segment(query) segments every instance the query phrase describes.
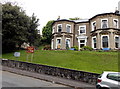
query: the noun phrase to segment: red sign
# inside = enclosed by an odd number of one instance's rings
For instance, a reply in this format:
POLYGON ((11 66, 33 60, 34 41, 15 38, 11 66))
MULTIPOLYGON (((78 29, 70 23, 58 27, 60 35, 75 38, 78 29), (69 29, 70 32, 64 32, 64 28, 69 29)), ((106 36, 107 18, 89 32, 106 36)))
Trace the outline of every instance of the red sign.
POLYGON ((30 53, 34 53, 34 47, 27 47, 27 51, 25 52, 30 53))

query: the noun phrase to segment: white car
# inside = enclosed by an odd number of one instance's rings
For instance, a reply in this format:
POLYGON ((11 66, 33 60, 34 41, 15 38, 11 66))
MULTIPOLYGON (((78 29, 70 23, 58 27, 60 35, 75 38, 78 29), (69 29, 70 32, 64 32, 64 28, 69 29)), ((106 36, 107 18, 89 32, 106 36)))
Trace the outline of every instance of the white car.
POLYGON ((96 86, 97 89, 120 89, 120 72, 111 72, 105 71, 104 73, 103 71, 103 75, 102 73, 98 78, 96 86))

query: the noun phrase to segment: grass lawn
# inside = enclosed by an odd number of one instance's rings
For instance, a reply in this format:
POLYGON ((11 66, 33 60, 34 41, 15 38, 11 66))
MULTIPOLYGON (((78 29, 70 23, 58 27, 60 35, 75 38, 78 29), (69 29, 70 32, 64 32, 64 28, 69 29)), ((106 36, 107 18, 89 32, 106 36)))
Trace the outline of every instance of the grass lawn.
MULTIPOLYGON (((36 50, 34 54, 34 58, 32 62, 34 63, 41 64, 49 65, 54 66, 66 68, 78 70, 90 72, 97 73, 102 73, 104 71, 118 71, 118 53, 116 52, 100 52, 84 51, 48 51, 40 50, 36 50)), ((3 54, 2 57, 4 58, 16 60, 22 61, 26 61, 26 56, 27 54, 25 50, 19 51, 21 53, 21 56, 18 58, 16 58, 12 55, 15 53, 11 53, 3 54)), ((30 60, 29 61, 30 63, 30 60)))

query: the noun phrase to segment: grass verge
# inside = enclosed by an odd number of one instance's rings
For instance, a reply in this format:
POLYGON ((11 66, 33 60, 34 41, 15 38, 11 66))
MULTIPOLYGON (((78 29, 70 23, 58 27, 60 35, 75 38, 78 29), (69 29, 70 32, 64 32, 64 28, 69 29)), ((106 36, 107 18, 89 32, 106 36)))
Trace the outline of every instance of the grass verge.
MULTIPOLYGON (((34 58, 32 62, 33 63, 42 64, 46 65, 55 66, 59 67, 72 69, 84 71, 96 73, 102 73, 104 71, 118 71, 118 53, 116 52, 101 52, 85 51, 50 51, 40 50, 36 50, 34 54, 34 58)), ((26 57, 27 53, 26 54, 25 50, 22 50, 18 52, 22 53, 20 54, 22 55, 18 58, 17 58, 12 55, 15 53, 11 53, 3 54, 2 57, 4 58, 16 60, 22 61, 26 61, 26 57)), ((29 58, 28 62, 31 62, 29 58)), ((30 59, 30 56, 29 57, 30 59)))

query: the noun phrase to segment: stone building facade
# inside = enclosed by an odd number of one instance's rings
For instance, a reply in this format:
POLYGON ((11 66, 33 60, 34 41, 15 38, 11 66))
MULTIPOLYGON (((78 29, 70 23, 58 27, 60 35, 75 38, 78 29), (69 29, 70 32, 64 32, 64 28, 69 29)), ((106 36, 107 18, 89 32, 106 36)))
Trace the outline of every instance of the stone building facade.
POLYGON ((51 49, 65 49, 70 48, 74 46, 78 46, 79 50, 80 49, 84 46, 89 46, 93 48, 94 49, 104 49, 102 48, 118 49, 120 46, 120 14, 118 13, 102 13, 104 14, 99 14, 89 19, 73 20, 60 19, 55 21, 54 21, 53 25, 52 36, 51 45, 51 49))

